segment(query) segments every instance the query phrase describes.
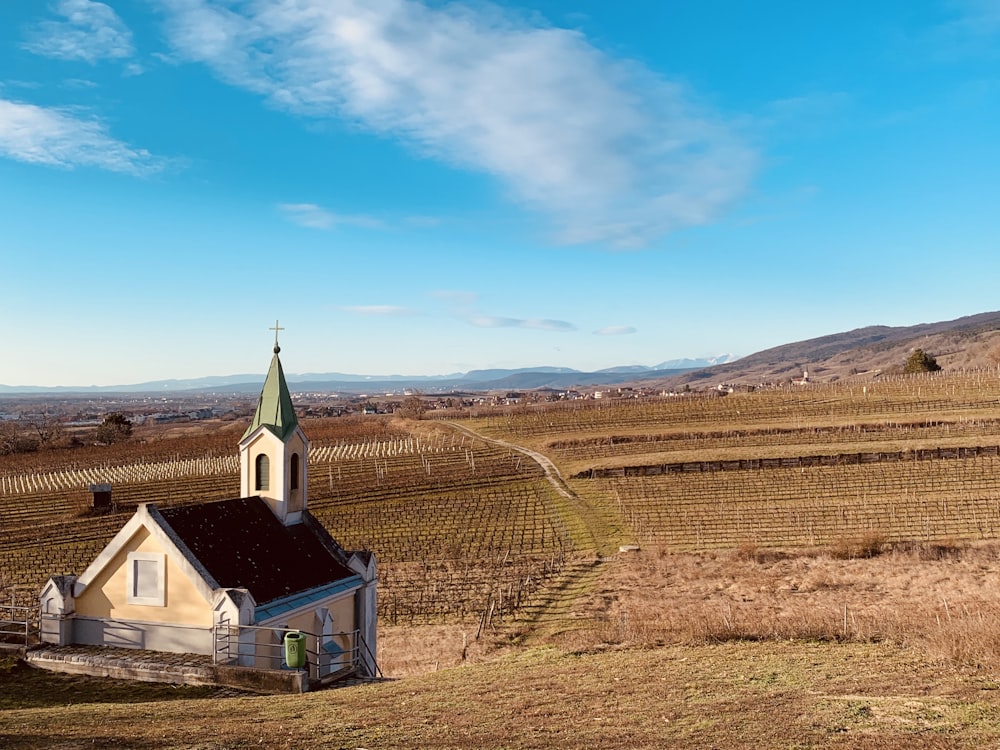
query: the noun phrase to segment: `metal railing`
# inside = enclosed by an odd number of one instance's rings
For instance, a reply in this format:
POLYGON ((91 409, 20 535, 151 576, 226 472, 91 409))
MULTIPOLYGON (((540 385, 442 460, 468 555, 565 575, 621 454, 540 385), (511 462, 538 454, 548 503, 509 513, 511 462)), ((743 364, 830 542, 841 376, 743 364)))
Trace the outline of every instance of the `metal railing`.
POLYGON ((247 666, 268 670, 290 669, 285 658, 285 634, 296 633, 305 636, 305 666, 312 680, 324 680, 338 674, 360 673, 366 676, 381 676, 375 657, 359 630, 322 635, 299 629, 260 626, 236 625, 224 620, 215 626, 213 659, 216 664, 247 666))
MULTIPOLYGON (((292 628, 239 625, 223 620, 215 625, 212 633, 213 663, 247 666, 269 670, 289 669, 285 659, 285 634, 294 632, 305 636, 305 666, 312 680, 324 680, 338 674, 358 673, 371 677, 383 677, 375 656, 359 630, 340 632, 325 635, 292 628)), ((27 648, 40 642, 42 618, 57 620, 57 616, 41 614, 39 605, 24 604, 16 591, 12 591, 8 600, 4 590, 0 595, 0 648, 6 645, 18 648, 27 648)), ((107 623, 122 624, 114 620, 100 620, 107 623)))
POLYGON ((0 602, 0 645, 4 645, 28 648, 39 641, 40 617, 39 607, 0 602))

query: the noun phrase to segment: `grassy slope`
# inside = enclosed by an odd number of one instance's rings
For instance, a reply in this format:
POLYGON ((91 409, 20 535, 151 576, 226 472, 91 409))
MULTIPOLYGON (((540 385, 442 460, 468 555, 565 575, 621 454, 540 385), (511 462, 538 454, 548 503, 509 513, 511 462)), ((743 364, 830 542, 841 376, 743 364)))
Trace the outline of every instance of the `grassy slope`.
MULTIPOLYGON (((38 677, 10 667, 0 669, 0 747, 430 747, 880 747, 984 747, 1000 743, 1000 696, 989 672, 929 659, 925 651, 882 643, 842 643, 770 640, 710 645, 678 645, 578 653, 572 647, 525 650, 482 663, 388 683, 303 696, 222 699, 204 692, 80 681, 67 683, 55 676, 38 677)), ((815 587, 838 600, 851 594, 838 578, 815 587)), ((543 613, 529 617, 528 630, 561 632, 543 613)), ((615 524, 587 522, 587 528, 606 545, 615 524)), ((672 557, 663 561, 675 574, 693 579, 672 557)), ((590 576, 582 574, 565 585, 576 599, 576 583, 590 576)), ((675 594, 658 587, 650 596, 658 600, 675 594)), ((600 508, 603 498, 582 498, 583 504, 600 508)), ((596 587, 606 613, 608 588, 596 587)), ((565 600, 543 604, 558 615, 565 600)), ((636 612, 636 600, 628 600, 625 611, 636 612)), ((534 637, 520 642, 536 644, 546 639, 534 637)), ((941 568, 940 576, 954 576, 954 571, 941 568)), ((547 436, 539 435, 535 444, 541 448, 547 436)), ((767 586, 783 590, 783 580, 767 586)))
POLYGON ((534 649, 490 663, 386 683, 298 696, 163 700, 163 688, 135 687, 130 704, 111 694, 104 703, 99 691, 91 703, 76 703, 62 690, 49 688, 39 696, 21 670, 0 671, 5 706, 20 701, 29 707, 0 711, 0 746, 14 748, 90 747, 171 748, 363 748, 570 748, 707 747, 964 748, 995 746, 1000 740, 1000 695, 996 681, 970 671, 951 671, 915 659, 912 653, 884 645, 822 645, 784 642, 763 646, 747 643, 579 654, 534 649))

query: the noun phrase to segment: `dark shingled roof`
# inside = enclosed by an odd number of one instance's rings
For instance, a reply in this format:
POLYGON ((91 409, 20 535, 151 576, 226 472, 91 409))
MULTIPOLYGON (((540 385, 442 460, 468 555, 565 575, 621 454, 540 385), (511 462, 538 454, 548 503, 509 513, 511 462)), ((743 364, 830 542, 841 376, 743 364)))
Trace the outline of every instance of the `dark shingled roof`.
POLYGON ((254 496, 160 510, 161 515, 213 578, 224 588, 247 588, 258 605, 295 593, 354 576, 325 541, 306 522, 285 527, 262 498, 254 496))

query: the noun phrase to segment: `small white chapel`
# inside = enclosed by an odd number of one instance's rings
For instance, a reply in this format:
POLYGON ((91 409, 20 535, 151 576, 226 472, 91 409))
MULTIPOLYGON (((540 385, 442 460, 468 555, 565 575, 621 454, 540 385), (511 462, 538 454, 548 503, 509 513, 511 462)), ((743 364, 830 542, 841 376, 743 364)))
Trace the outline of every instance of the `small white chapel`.
POLYGON ((299 425, 280 361, 276 323, 274 352, 253 419, 239 443, 241 497, 163 509, 144 503, 82 574, 51 577, 40 592, 42 642, 58 645, 80 644, 214 655, 218 663, 261 669, 286 669, 288 633, 301 641, 310 677, 320 679, 340 671, 375 677, 377 584, 376 560, 370 551, 346 552, 308 510, 308 439, 299 425))

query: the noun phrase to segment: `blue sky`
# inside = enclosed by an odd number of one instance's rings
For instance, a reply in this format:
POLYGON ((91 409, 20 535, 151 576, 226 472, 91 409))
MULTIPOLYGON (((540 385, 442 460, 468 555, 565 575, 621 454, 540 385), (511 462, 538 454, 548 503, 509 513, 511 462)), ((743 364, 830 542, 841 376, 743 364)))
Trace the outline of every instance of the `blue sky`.
POLYGON ((409 2, 402 0, 51 0, 6 0, 0 4, 0 309, 4 330, 0 384, 106 385, 266 370, 275 318, 281 321, 282 360, 289 373, 442 374, 482 368, 552 365, 586 370, 757 350, 872 324, 910 325, 1000 309, 997 297, 1000 163, 1000 4, 989 0, 838 2, 649 1, 409 2))

